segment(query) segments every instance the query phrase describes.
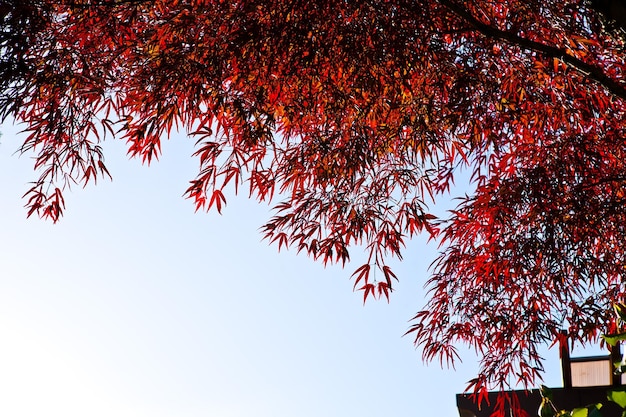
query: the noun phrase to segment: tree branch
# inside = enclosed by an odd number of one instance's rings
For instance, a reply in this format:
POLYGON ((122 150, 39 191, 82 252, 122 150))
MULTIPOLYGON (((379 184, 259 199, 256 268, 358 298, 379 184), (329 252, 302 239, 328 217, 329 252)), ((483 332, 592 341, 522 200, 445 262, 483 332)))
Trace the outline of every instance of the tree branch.
POLYGON ((626 100, 626 85, 615 80, 607 76, 601 68, 587 63, 567 53, 566 50, 551 46, 524 38, 516 34, 498 29, 481 21, 471 14, 467 9, 453 1, 447 0, 438 0, 442 5, 464 20, 480 33, 487 37, 501 40, 511 44, 516 45, 529 50, 539 52, 548 57, 555 58, 560 60, 576 69, 590 79, 605 87, 609 92, 616 96, 626 100))

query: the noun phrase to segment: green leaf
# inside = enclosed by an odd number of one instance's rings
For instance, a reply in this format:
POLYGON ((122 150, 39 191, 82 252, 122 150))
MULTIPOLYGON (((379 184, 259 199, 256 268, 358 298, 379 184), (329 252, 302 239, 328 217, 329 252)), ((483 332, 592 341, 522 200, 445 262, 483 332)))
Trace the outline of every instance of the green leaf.
POLYGON ((588 413, 587 417, 602 417, 602 413, 599 411, 602 406, 602 404, 595 404, 597 405, 592 405, 587 407, 589 412, 588 413))
POLYGON ((609 345, 614 346, 621 341, 626 340, 626 333, 616 333, 618 334, 614 334, 602 335, 602 337, 609 345))
POLYGON ((539 417, 555 417, 555 412, 552 404, 550 400, 544 397, 540 405, 538 412, 539 417))
POLYGON ((541 385, 540 390, 541 396, 544 398, 546 398, 551 401, 553 398, 552 389, 544 385, 541 385))
POLYGON ((626 305, 621 303, 615 303, 614 306, 615 313, 616 313, 622 322, 626 322, 626 305))
POLYGON ((571 417, 602 417, 601 411, 599 411, 603 404, 597 403, 599 404, 595 404, 589 405, 583 408, 577 408, 573 409, 571 413, 571 417))
POLYGON ((610 390, 607 392, 607 396, 609 400, 617 404, 622 408, 626 408, 626 390, 622 389, 618 389, 614 390, 610 390))

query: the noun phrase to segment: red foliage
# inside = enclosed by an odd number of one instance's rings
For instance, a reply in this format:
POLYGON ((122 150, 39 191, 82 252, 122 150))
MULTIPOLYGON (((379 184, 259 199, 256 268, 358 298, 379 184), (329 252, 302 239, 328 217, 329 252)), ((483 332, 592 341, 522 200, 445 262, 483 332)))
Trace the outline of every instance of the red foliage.
POLYGON ((282 199, 262 233, 280 248, 291 246, 325 262, 347 262, 351 245, 365 245, 370 259, 352 275, 365 296, 388 297, 395 276, 384 262, 387 256, 400 256, 406 239, 424 231, 444 245, 429 282, 431 298, 410 329, 426 358, 449 362, 456 358, 455 343, 464 341, 482 354, 481 374, 469 386, 479 394, 489 387, 504 387, 511 375, 524 386, 536 381, 542 369, 537 346, 552 341, 566 322, 570 341, 591 341, 610 321, 610 302, 624 297, 626 194, 626 99, 624 15, 610 15, 612 1, 367 0, 322 2, 182 0, 26 0, 0 4, 0 114, 25 122, 28 136, 20 149, 36 154, 35 168, 41 173, 26 195, 29 212, 57 221, 64 207, 62 191, 73 183, 86 183, 108 174, 99 144, 108 134, 126 140, 129 154, 149 163, 160 154, 160 141, 174 129, 197 136, 198 173, 186 192, 198 208, 225 207, 224 188, 247 185, 250 195, 262 200, 282 199), (447 221, 435 218, 425 206, 448 192, 459 168, 471 170, 473 193, 465 198, 447 221), (374 280, 376 268, 385 281, 374 280))

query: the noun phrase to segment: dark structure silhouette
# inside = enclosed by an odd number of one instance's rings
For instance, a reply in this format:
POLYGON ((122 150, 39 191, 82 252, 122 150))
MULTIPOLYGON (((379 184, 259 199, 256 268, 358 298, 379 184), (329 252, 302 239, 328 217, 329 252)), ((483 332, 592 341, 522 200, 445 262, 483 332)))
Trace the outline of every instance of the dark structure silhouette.
MULTIPOLYGON (((624 410, 607 399, 607 391, 614 387, 622 386, 622 376, 613 372, 613 363, 622 360, 619 344, 608 355, 571 358, 568 345, 561 345, 560 351, 563 382, 563 388, 552 388, 553 402, 559 409, 570 410, 592 404, 602 403, 602 417, 621 417, 624 410)), ((491 392, 488 398, 488 404, 484 403, 479 406, 470 398, 470 394, 458 394, 456 399, 460 417, 490 417, 494 409, 499 392, 491 392)), ((522 408, 531 416, 537 416, 542 398, 539 388, 528 391, 518 390, 509 392, 518 396, 522 408)))

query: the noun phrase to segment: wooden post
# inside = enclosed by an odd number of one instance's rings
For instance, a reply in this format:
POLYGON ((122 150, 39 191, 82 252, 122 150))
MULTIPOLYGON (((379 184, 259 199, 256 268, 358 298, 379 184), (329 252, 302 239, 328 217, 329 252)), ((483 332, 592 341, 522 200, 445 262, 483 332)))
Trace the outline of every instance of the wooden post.
POLYGON ((562 336, 559 340, 562 373, 563 379, 563 387, 567 389, 572 388, 572 381, 571 366, 570 353, 568 344, 567 333, 565 330, 561 330, 561 334, 562 336))
POLYGON ((622 386, 622 375, 614 372, 614 364, 622 361, 622 356, 620 347, 620 343, 615 344, 617 345, 611 347, 611 380, 613 386, 622 386))

